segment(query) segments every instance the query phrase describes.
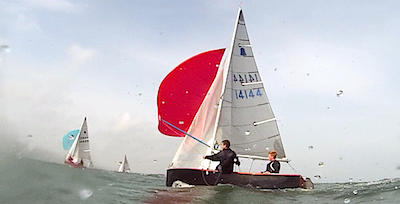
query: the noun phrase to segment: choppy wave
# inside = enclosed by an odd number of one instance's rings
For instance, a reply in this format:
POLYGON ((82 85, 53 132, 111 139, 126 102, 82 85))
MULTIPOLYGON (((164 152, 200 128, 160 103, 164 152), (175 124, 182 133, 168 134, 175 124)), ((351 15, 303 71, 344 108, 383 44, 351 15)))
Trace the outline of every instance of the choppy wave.
POLYGON ((30 203, 34 204, 53 203, 159 203, 288 203, 394 203, 400 203, 399 186, 400 188, 400 178, 382 180, 370 182, 331 183, 315 184, 315 189, 310 190, 296 189, 268 190, 259 190, 242 188, 229 185, 213 186, 197 186, 193 188, 171 188, 165 186, 165 175, 129 173, 121 173, 92 169, 76 169, 60 164, 49 163, 25 158, 10 157, 0 157, 0 203, 4 204, 13 203, 30 203))

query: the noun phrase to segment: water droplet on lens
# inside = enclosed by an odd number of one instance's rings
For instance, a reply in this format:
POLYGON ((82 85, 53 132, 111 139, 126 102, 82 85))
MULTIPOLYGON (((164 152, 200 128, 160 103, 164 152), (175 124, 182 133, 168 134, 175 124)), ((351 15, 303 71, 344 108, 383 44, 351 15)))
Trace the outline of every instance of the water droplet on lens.
POLYGON ((256 143, 254 146, 253 144, 253 148, 256 148, 257 147, 256 143))
POLYGON ((141 93, 137 94, 140 96, 143 94, 141 93))
POLYGON ((250 148, 246 148, 245 151, 250 151, 252 149, 250 148))
POLYGON ((165 101, 162 101, 162 104, 165 104, 165 101))
POLYGON ((313 146, 309 146, 308 148, 309 150, 313 149, 313 146))
POLYGON ((18 160, 19 159, 22 159, 23 157, 23 153, 21 152, 20 151, 17 155, 18 160))
POLYGON ((345 204, 350 203, 351 200, 348 198, 347 197, 344 201, 344 203, 347 203, 345 204))
POLYGON ((182 124, 180 125, 184 124, 184 121, 179 121, 179 124, 182 124))
POLYGON ((349 181, 352 182, 353 182, 353 178, 349 178, 349 181))
POLYGON ((7 45, 1 45, 0 48, 0 52, 10 53, 9 52, 11 51, 9 46, 7 45))
POLYGON ((320 166, 318 167, 323 167, 324 165, 323 161, 322 163, 321 161, 318 165, 320 166))
POLYGON ((357 189, 356 191, 355 189, 353 192, 354 195, 357 195, 358 193, 357 189))
POLYGON ((266 147, 266 151, 269 151, 269 147, 266 147))
POLYGON ((80 198, 82 199, 86 199, 90 197, 90 195, 91 197, 93 193, 92 191, 87 189, 84 189, 80 191, 79 194, 80 198))
POLYGON ((343 95, 343 90, 339 90, 336 94, 338 98, 339 97, 343 95))
POLYGON ((322 179, 321 178, 321 176, 320 175, 316 175, 314 176, 316 180, 322 179))
POLYGON ((157 160, 154 160, 153 163, 157 163, 157 160))
POLYGON ((251 134, 250 131, 247 130, 245 133, 246 136, 249 136, 251 134))
POLYGON ((395 190, 399 189, 397 188, 399 187, 395 186, 395 190))

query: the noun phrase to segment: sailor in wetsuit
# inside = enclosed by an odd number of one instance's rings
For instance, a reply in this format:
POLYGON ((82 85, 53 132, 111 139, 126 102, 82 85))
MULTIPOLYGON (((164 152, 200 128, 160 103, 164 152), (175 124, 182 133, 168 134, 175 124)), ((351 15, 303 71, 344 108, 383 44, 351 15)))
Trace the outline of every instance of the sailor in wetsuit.
POLYGON ((230 149, 230 144, 229 140, 224 140, 221 145, 222 151, 219 152, 219 153, 209 156, 203 156, 204 159, 208 159, 214 161, 220 161, 220 164, 217 166, 217 170, 221 172, 221 170, 223 174, 229 174, 233 172, 233 166, 235 162, 238 165, 240 165, 240 162, 237 157, 235 152, 230 149))
POLYGON ((279 173, 280 169, 280 162, 275 160, 277 155, 276 151, 273 150, 268 153, 268 159, 271 161, 267 164, 266 169, 266 170, 260 173, 267 173, 265 174, 272 173, 279 173))

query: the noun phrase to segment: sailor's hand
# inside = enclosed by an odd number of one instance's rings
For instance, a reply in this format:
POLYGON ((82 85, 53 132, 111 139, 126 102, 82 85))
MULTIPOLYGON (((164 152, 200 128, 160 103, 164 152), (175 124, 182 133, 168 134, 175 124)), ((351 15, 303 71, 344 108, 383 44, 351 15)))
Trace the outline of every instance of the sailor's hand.
POLYGON ((206 156, 203 156, 203 158, 204 160, 206 156))

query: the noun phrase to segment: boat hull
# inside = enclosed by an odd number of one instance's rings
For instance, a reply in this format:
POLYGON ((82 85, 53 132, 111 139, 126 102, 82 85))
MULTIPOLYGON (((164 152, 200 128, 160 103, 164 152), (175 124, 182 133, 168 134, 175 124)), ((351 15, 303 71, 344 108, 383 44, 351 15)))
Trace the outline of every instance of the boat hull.
POLYGON ((192 169, 181 168, 177 169, 167 169, 167 177, 166 186, 172 186, 173 182, 177 181, 181 181, 188 184, 193 185, 209 185, 211 186, 219 184, 230 184, 238 186, 245 187, 263 189, 272 189, 295 188, 314 188, 310 179, 303 179, 302 175, 294 174, 264 174, 258 173, 238 172, 234 172, 230 174, 223 174, 216 171, 197 169, 192 169))
POLYGON ((84 168, 83 164, 77 164, 69 160, 65 160, 64 163, 69 166, 75 168, 84 168))

